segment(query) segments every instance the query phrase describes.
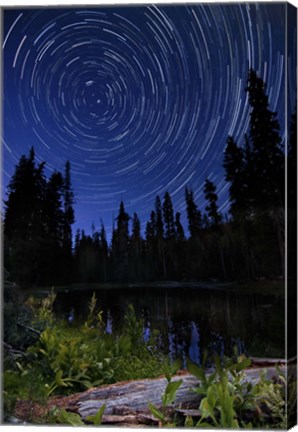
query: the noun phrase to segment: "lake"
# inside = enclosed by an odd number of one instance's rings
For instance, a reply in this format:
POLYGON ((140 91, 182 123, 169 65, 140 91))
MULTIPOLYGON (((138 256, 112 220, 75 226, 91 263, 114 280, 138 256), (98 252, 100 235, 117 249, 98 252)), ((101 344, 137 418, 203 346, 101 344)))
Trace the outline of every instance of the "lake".
POLYGON ((266 357, 284 357, 284 301, 282 297, 271 295, 264 295, 233 291, 224 289, 214 289, 198 287, 140 287, 99 289, 91 288, 86 285, 84 289, 66 290, 57 294, 54 309, 59 317, 68 318, 72 321, 69 325, 76 325, 82 323, 88 314, 88 304, 93 293, 96 292, 98 306, 103 312, 107 332, 113 332, 120 328, 128 305, 132 304, 138 317, 142 317, 144 322, 144 339, 148 338, 152 329, 158 329, 160 333, 160 345, 171 358, 181 357, 185 360, 189 356, 195 363, 200 363, 203 351, 207 349, 209 354, 214 353, 230 355, 236 345, 239 351, 251 356, 266 357))

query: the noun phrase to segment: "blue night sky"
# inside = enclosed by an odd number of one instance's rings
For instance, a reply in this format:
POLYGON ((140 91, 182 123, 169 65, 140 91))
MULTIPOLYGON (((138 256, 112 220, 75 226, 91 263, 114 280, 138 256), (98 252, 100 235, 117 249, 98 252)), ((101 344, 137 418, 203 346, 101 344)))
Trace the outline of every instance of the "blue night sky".
POLYGON ((285 3, 257 3, 203 4, 76 8, 4 9, 4 23, 3 46, 4 77, 3 136, 2 148, 3 170, 2 194, 4 198, 7 185, 21 154, 27 154, 33 144, 38 161, 46 161, 46 176, 56 169, 63 172, 66 159, 71 161, 72 184, 75 194, 75 229, 79 227, 89 231, 92 223, 98 228, 102 219, 109 234, 112 226, 112 216, 116 217, 121 199, 130 215, 137 212, 144 227, 150 215, 157 193, 162 199, 167 189, 171 194, 175 211, 180 211, 185 222, 184 190, 187 185, 193 188, 197 204, 203 210, 205 206, 203 186, 206 177, 216 183, 221 211, 228 212, 228 186, 224 180, 222 166, 223 153, 228 135, 232 135, 240 145, 248 128, 249 114, 248 100, 245 91, 248 68, 253 67, 266 82, 271 109, 278 112, 282 135, 284 134, 285 20, 285 3))

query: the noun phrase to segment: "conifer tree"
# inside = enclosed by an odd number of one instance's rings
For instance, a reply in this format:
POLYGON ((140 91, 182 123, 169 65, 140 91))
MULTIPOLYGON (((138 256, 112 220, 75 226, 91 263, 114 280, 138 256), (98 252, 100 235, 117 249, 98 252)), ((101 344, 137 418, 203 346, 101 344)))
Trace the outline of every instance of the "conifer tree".
POLYGON ((72 190, 70 172, 70 163, 68 160, 65 165, 64 188, 64 236, 63 241, 65 249, 69 255, 71 254, 72 242, 72 230, 71 225, 75 222, 73 205, 74 203, 74 195, 72 190))
POLYGON ((74 195, 72 190, 70 168, 70 163, 68 160, 65 165, 63 192, 64 221, 63 238, 63 251, 64 283, 70 282, 72 278, 72 225, 75 221, 73 205, 74 203, 74 195))
POLYGON ((156 258, 157 254, 156 235, 156 215, 154 209, 150 215, 150 220, 147 222, 145 232, 145 253, 146 259, 145 261, 146 265, 144 269, 146 273, 145 277, 150 280, 154 280, 157 272, 157 262, 156 258))
POLYGON ((45 203, 45 219, 47 235, 54 239, 56 243, 60 246, 63 238, 64 222, 64 214, 62 206, 63 192, 63 178, 60 172, 55 171, 51 176, 47 184, 46 190, 45 203))
POLYGON ((42 283, 44 274, 44 243, 46 232, 44 218, 44 202, 45 198, 46 182, 44 174, 44 162, 36 166, 34 149, 32 147, 27 158, 24 154, 17 165, 14 173, 8 186, 8 198, 4 202, 5 206, 4 223, 4 241, 7 242, 9 253, 6 257, 10 261, 4 265, 8 266, 14 280, 22 285, 34 284, 38 284, 42 283))
POLYGON ((101 225, 100 234, 99 239, 100 237, 100 252, 102 267, 102 278, 103 282, 107 282, 108 280, 108 244, 106 236, 106 231, 102 219, 101 221, 101 225))
POLYGON ((179 242, 181 242, 185 240, 185 236, 183 227, 181 223, 181 216, 180 212, 176 212, 175 218, 176 236, 176 240, 179 242))
POLYGON ((164 228, 162 214, 162 206, 161 201, 159 196, 157 196, 155 201, 155 205, 156 225, 156 236, 159 240, 163 239, 164 233, 164 228))
POLYGON ((152 211, 150 215, 150 221, 147 222, 146 227, 145 233, 146 241, 147 246, 149 250, 153 249, 153 245, 156 237, 156 216, 155 211, 152 211))
POLYGON ((164 244, 164 227, 162 213, 162 206, 161 201, 159 196, 157 196, 155 202, 156 225, 155 234, 156 232, 156 237, 157 251, 158 259, 160 270, 159 269, 160 274, 162 277, 166 277, 166 272, 167 274, 166 267, 165 255, 164 244))
POLYGON ((113 270, 114 274, 118 281, 124 282, 127 278, 128 263, 129 241, 129 222, 130 218, 127 212, 126 213, 123 201, 121 201, 118 215, 116 219, 116 229, 113 230, 112 242, 113 270))
POLYGON ((207 207, 206 205, 206 209, 210 222, 211 222, 211 226, 216 227, 221 223, 221 216, 218 211, 218 207, 217 203, 218 197, 216 193, 216 187, 213 182, 208 179, 206 179, 204 188, 205 198, 208 203, 207 207))
POLYGON ((130 240, 130 267, 129 276, 130 280, 136 281, 141 280, 142 274, 142 244, 141 229, 141 225, 140 220, 137 214, 138 213, 134 213, 132 220, 132 232, 130 240))
POLYGON ((172 201, 169 192, 166 192, 164 197, 163 208, 163 215, 165 230, 165 239, 168 240, 174 240, 175 238, 175 230, 174 215, 172 201))
POLYGON ((277 207, 283 206, 284 200, 284 156, 281 144, 281 138, 279 134, 279 124, 277 118, 277 114, 269 109, 268 97, 266 94, 266 85, 253 69, 250 69, 248 77, 247 88, 249 102, 251 107, 250 118, 250 125, 248 138, 250 142, 252 151, 254 167, 254 179, 257 186, 255 193, 255 208, 277 207))
POLYGON ((202 227, 202 218, 201 213, 198 209, 196 204, 194 200, 194 195, 192 189, 188 189, 186 186, 185 192, 186 204, 188 223, 188 227, 191 239, 195 239, 199 237, 199 234, 202 227))
POLYGON ((63 244, 64 222, 64 215, 62 203, 63 197, 63 178, 60 172, 55 171, 51 176, 47 183, 44 205, 44 220, 46 232, 46 237, 45 241, 47 250, 45 253, 47 256, 46 262, 47 274, 46 279, 48 283, 56 283, 60 281, 61 275, 64 272, 62 268, 63 258, 63 244))
POLYGON ((229 188, 230 196, 231 212, 234 216, 244 211, 246 207, 247 203, 245 193, 245 167, 244 156, 242 148, 238 147, 233 137, 229 136, 227 140, 227 145, 225 149, 223 166, 225 170, 225 180, 230 183, 230 190, 229 188))

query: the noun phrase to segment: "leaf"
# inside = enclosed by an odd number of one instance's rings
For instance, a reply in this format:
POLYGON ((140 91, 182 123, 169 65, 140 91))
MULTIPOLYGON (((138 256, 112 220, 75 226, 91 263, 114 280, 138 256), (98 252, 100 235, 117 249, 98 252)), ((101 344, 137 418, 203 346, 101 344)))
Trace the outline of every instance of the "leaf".
POLYGON ((206 378, 204 370, 193 363, 189 360, 188 360, 187 364, 187 368, 189 372, 201 381, 204 382, 206 378))
POLYGON ((193 418, 190 416, 186 416, 184 426, 190 428, 192 428, 194 425, 193 418))
POLYGON ((85 425, 81 418, 79 414, 68 412, 64 409, 62 409, 57 413, 56 417, 59 423, 68 424, 69 424, 73 426, 85 426, 85 425))
POLYGON ((209 406, 213 408, 212 409, 215 407, 217 400, 218 399, 215 385, 212 385, 208 388, 207 393, 207 398, 209 406))
POLYGON ((236 365, 236 370, 239 372, 247 368, 251 365, 251 359, 249 358, 245 358, 245 356, 241 355, 243 356, 238 357, 238 363, 236 365))
POLYGON ((173 403, 175 399, 177 390, 181 385, 184 382, 181 380, 177 380, 179 381, 173 381, 168 383, 164 394, 162 397, 162 402, 164 406, 167 406, 173 403))
POLYGON ((182 361, 181 359, 177 359, 171 364, 170 369, 170 373, 166 374, 166 377, 169 382, 171 378, 171 377, 175 375, 181 369, 182 365, 182 361))
POLYGON ((148 402, 148 406, 150 410, 150 411, 154 417, 161 421, 164 421, 165 419, 165 417, 161 411, 157 408, 150 402, 148 402))
MULTIPOLYGON (((232 428, 234 429, 239 428, 239 424, 237 420, 238 419, 233 419, 232 422, 232 428)), ((246 425, 245 427, 247 427, 246 425)))
POLYGON ((212 374, 210 374, 206 381, 207 381, 207 384, 208 386, 212 384, 215 380, 217 373, 215 370, 212 374))
POLYGON ((202 395, 206 395, 206 389, 202 387, 197 387, 199 388, 193 388, 192 390, 198 394, 202 395))
POLYGON ((198 422, 196 425, 196 427, 200 428, 209 429, 214 428, 215 426, 209 423, 205 422, 198 422))
POLYGON ((106 407, 106 404, 103 404, 95 415, 86 417, 86 420, 89 421, 95 425, 101 425, 102 421, 103 414, 106 407))

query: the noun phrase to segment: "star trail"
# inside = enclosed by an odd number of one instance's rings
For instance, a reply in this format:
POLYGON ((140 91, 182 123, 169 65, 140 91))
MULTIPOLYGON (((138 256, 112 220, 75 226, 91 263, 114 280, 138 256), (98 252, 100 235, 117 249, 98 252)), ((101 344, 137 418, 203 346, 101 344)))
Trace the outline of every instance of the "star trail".
POLYGON ((73 189, 75 193, 76 226, 88 231, 93 221, 98 227, 101 217, 109 233, 122 198, 129 214, 138 213, 143 226, 149 218, 157 193, 162 197, 167 189, 171 194, 175 210, 185 215, 184 187, 192 186, 199 208, 204 209, 203 185, 206 177, 216 183, 221 211, 228 211, 228 187, 223 178, 222 159, 227 137, 231 134, 240 145, 248 128, 249 108, 245 90, 248 71, 251 66, 266 81, 271 109, 278 112, 282 135, 284 130, 285 33, 284 3, 257 3, 203 4, 131 6, 127 7, 29 8, 4 10, 4 30, 2 39, 4 72, 4 111, 2 146, 3 150, 3 196, 18 159, 33 145, 39 161, 45 160, 47 176, 55 169, 63 171, 66 160, 70 160, 73 189))

